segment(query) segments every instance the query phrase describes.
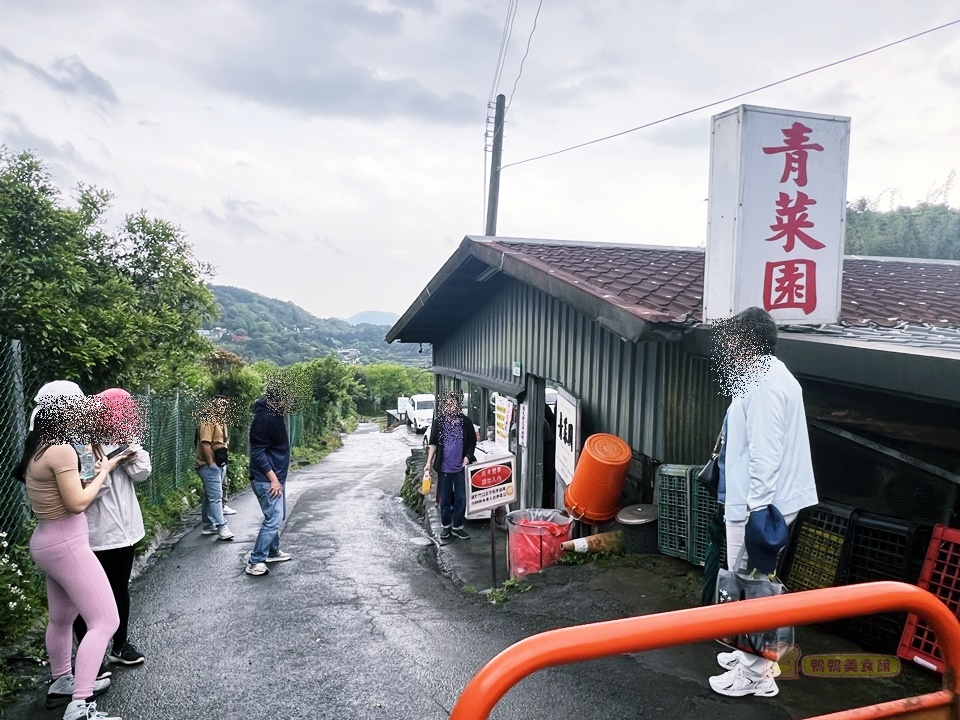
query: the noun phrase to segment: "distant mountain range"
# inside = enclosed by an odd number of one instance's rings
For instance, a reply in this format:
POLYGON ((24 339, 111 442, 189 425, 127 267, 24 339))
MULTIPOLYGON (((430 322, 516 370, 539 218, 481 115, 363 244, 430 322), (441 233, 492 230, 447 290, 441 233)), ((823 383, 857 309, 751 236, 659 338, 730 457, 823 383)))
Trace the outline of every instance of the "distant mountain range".
POLYGON ((379 325, 392 327, 400 317, 396 313, 381 311, 363 311, 352 316, 345 320, 352 325, 365 324, 379 325))
POLYGON ((368 364, 376 362, 393 362, 415 366, 429 366, 431 356, 428 346, 420 354, 418 345, 387 344, 384 339, 385 334, 398 318, 394 313, 371 311, 359 313, 347 320, 332 318, 319 318, 293 303, 270 298, 248 290, 227 286, 209 285, 220 309, 220 318, 204 326, 202 333, 217 345, 233 351, 249 362, 268 360, 284 365, 336 353, 346 362, 368 364))

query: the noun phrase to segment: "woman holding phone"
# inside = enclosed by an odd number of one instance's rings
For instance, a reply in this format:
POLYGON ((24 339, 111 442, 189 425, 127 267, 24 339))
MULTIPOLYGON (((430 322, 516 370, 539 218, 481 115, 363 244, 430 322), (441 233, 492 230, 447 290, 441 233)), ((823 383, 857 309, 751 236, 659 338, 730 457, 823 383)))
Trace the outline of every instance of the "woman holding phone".
POLYGON ((66 703, 63 720, 120 720, 97 710, 92 698, 109 688, 110 679, 96 679, 107 644, 119 625, 117 607, 106 575, 90 548, 85 510, 95 499, 108 475, 125 456, 101 460, 92 478, 86 483, 81 481, 78 453, 72 442, 90 437, 88 403, 78 385, 67 381, 55 381, 44 386, 37 394, 22 457, 14 473, 25 484, 28 501, 38 521, 29 543, 31 557, 46 575, 49 618, 45 637, 53 681, 47 691, 47 707, 54 707, 66 703), (71 665, 73 641, 72 623, 79 613, 85 620, 87 631, 77 650, 74 676, 71 665))
MULTIPOLYGON (((119 453, 124 457, 105 479, 96 498, 86 509, 90 546, 107 576, 118 610, 119 624, 113 636, 108 661, 129 666, 143 664, 145 657, 127 640, 130 609, 129 585, 135 554, 134 547, 145 535, 142 513, 134 486, 146 480, 152 472, 150 456, 138 443, 137 435, 142 434, 143 428, 136 402, 129 392, 113 387, 94 396, 99 406, 94 452, 98 459, 119 453)), ((78 640, 82 640, 87 630, 84 620, 79 615, 73 625, 78 640)))

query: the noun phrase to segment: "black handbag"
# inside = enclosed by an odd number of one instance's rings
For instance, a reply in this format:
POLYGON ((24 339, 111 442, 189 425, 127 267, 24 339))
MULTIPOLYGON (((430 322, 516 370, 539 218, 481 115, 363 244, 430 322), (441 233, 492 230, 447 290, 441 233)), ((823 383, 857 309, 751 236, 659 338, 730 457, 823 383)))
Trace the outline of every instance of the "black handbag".
POLYGON ((718 495, 720 475, 719 462, 719 451, 722 441, 722 432, 718 437, 715 447, 708 462, 705 464, 698 475, 698 482, 705 488, 715 497, 718 495))

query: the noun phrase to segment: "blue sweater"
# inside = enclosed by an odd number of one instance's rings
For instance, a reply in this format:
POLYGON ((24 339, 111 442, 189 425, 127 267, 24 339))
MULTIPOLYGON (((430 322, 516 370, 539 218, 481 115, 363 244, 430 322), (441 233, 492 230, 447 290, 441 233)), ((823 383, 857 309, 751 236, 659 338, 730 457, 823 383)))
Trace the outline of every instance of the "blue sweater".
POLYGON ((254 415, 250 430, 250 474, 251 480, 262 482, 270 482, 266 474, 272 469, 281 483, 285 482, 290 461, 290 451, 289 440, 283 416, 276 414, 269 408, 265 399, 261 398, 254 405, 254 415))

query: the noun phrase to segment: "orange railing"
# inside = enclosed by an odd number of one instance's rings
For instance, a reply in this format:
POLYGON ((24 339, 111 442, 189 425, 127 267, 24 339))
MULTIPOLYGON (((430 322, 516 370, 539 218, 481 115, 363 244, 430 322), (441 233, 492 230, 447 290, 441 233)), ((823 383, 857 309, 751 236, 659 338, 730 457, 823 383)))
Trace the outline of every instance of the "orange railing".
POLYGON ((469 682, 452 711, 451 720, 487 720, 492 709, 511 688, 526 677, 546 667, 709 640, 781 626, 798 626, 890 611, 908 611, 916 614, 933 628, 944 657, 944 691, 901 701, 838 713, 830 718, 876 718, 901 716, 905 708, 921 709, 956 707, 957 671, 960 666, 960 621, 936 596, 914 586, 896 582, 875 582, 792 593, 785 595, 590 624, 548 631, 519 641, 489 661, 469 682))

